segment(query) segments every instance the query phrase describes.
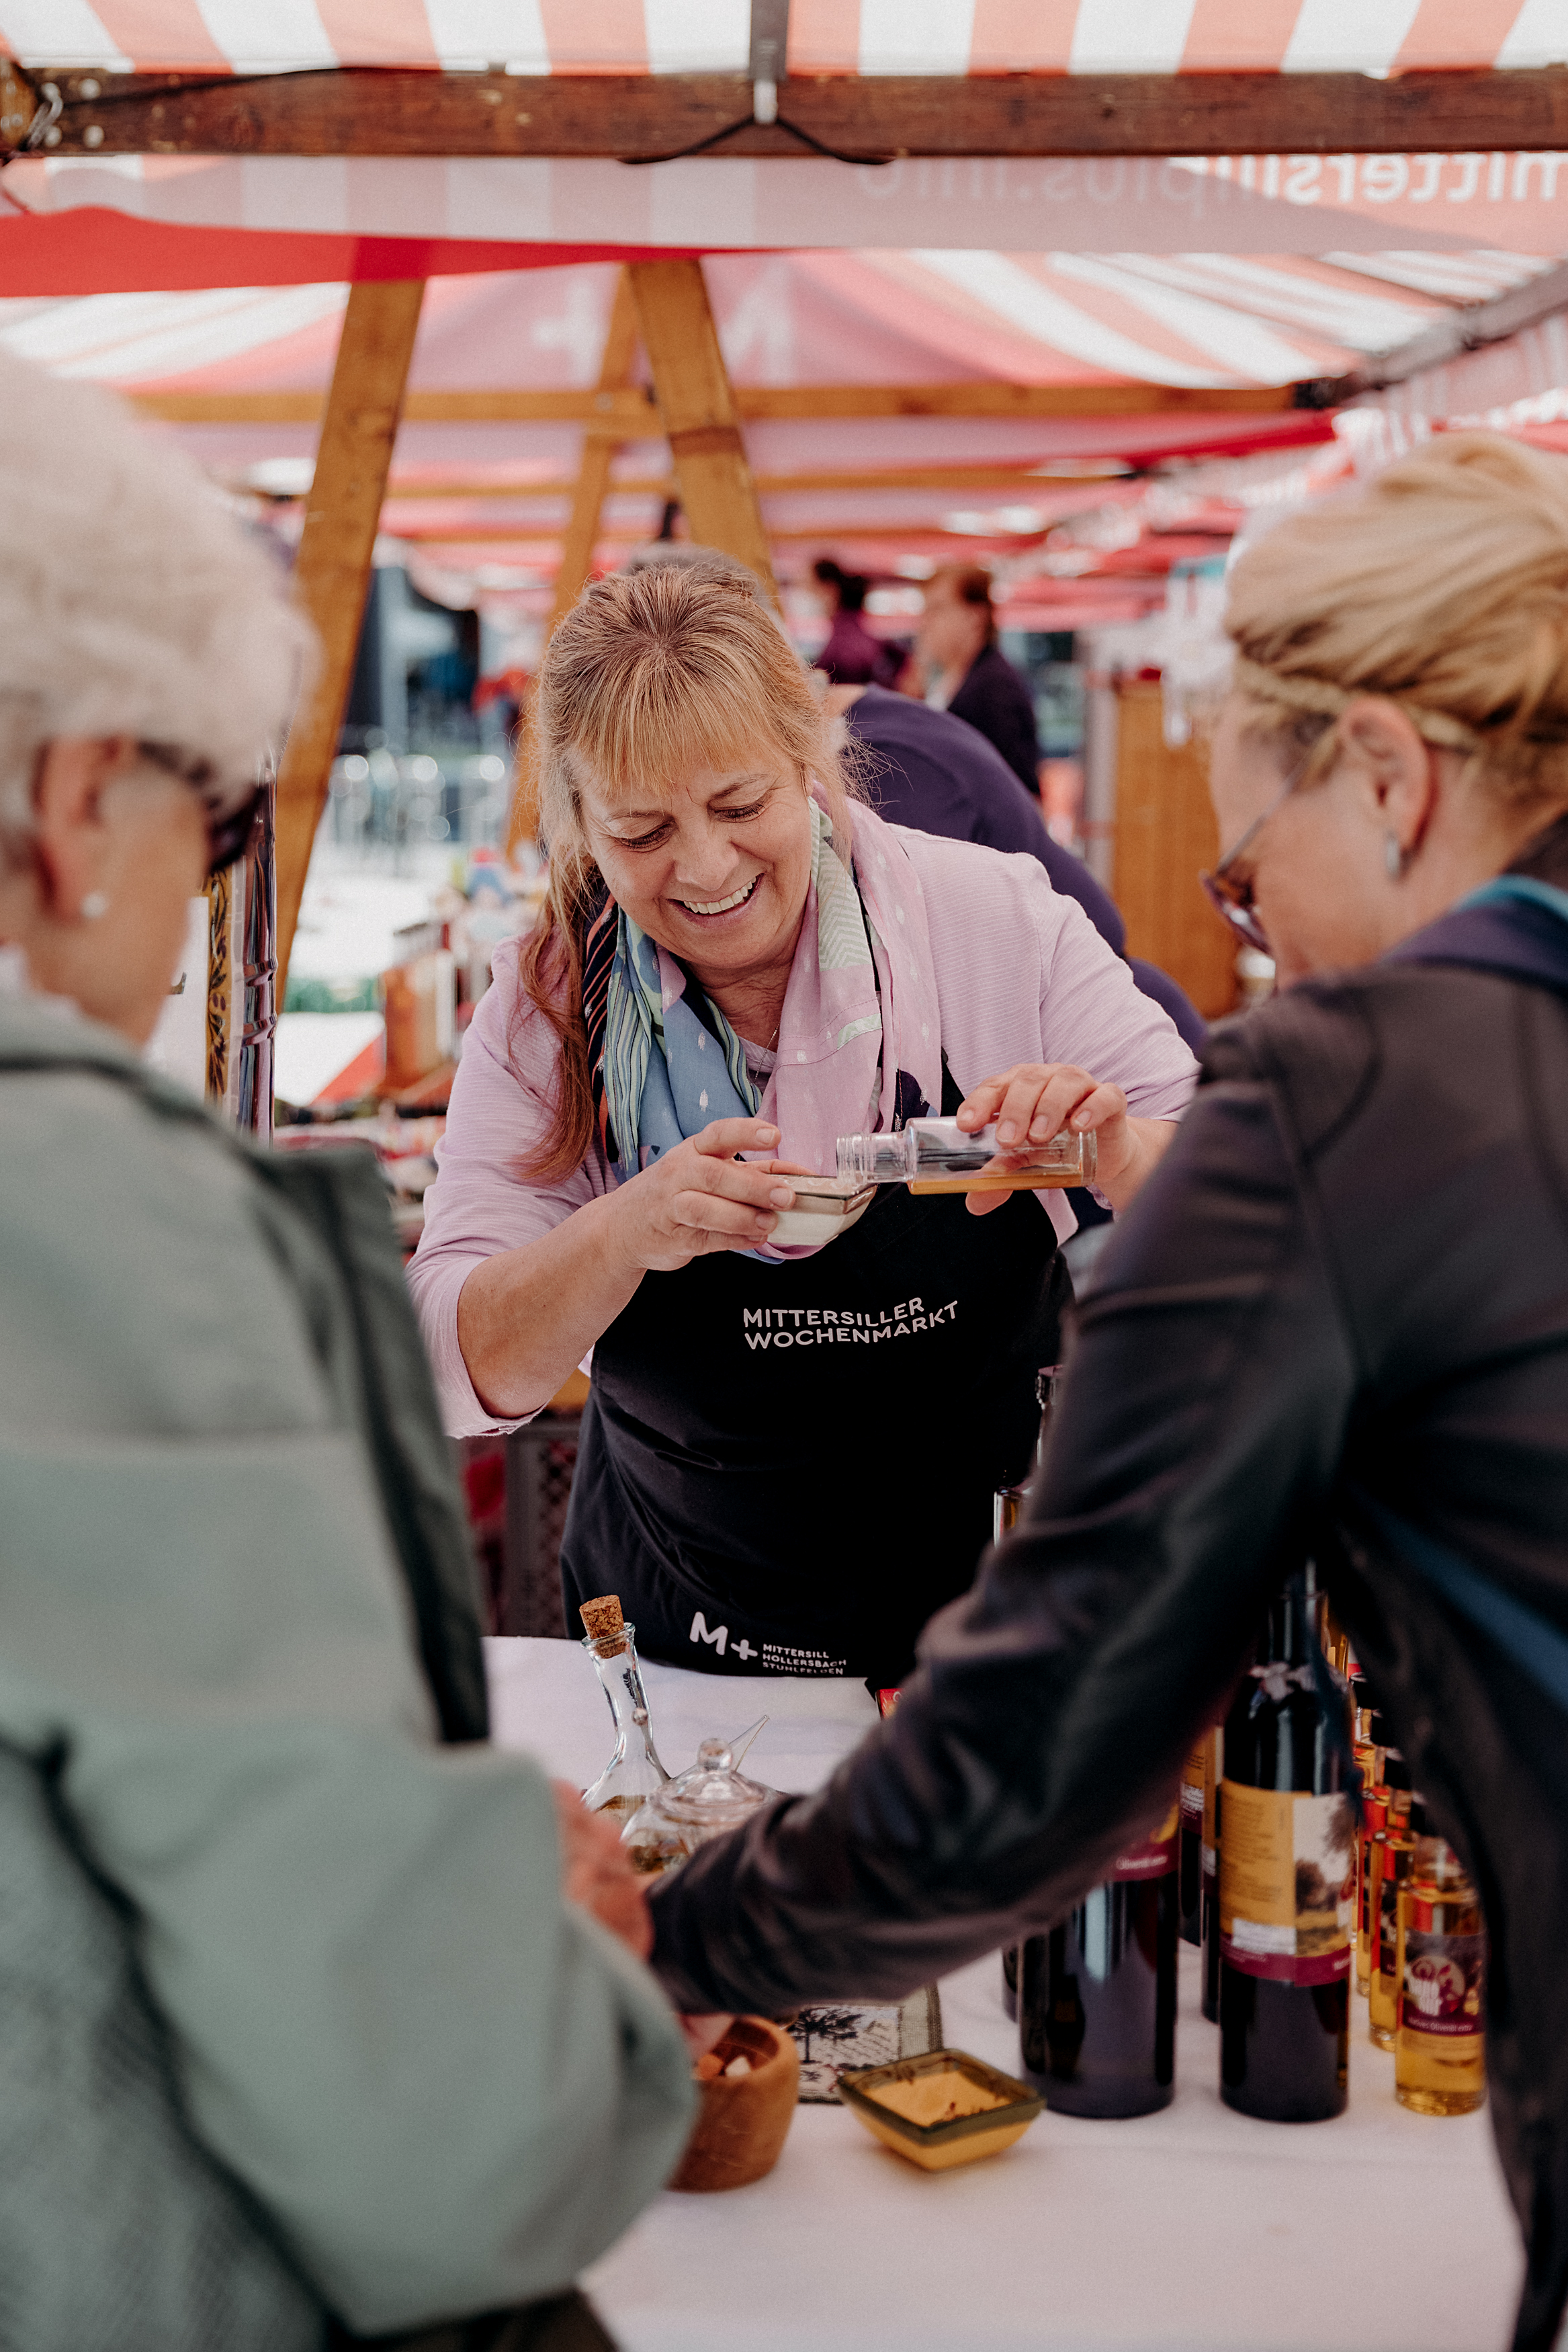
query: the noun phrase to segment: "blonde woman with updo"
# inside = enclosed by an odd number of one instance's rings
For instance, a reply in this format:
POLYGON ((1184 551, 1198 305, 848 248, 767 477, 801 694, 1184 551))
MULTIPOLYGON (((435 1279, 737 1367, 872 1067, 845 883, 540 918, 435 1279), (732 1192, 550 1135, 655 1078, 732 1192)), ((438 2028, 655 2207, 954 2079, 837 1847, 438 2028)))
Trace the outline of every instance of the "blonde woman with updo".
POLYGON ((522 952, 504 950, 467 1039, 413 1282, 455 1433, 513 1426, 542 1408, 591 1349, 593 1369, 561 1559, 568 1607, 613 1584, 646 1652, 711 1672, 852 1674, 896 1684, 931 1611, 966 1587, 989 1530, 993 1491, 1023 1473, 1038 1428, 1037 1370, 1056 1360, 1068 1282, 1057 1248, 1074 1221, 1059 1192, 933 1200, 885 1187, 851 1232, 810 1250, 770 1240, 797 1172, 835 1172, 837 1138, 940 1111, 1009 1142, 1092 1129, 1103 1196, 1124 1208, 1168 1142, 1197 1069, 1174 1027, 1035 859, 894 828, 855 799, 805 673, 752 582, 725 562, 647 568, 593 584, 557 630, 541 667, 534 728, 551 877, 547 918, 522 952))
MULTIPOLYGON (((1281 1580, 1313 1556, 1437 1827, 1458 1847, 1484 1896, 1491 1947, 1487 2042, 1493 2128, 1528 2247, 1516 2352, 1548 2352, 1568 2291, 1568 463, 1500 438, 1442 438, 1355 496, 1286 520, 1237 562, 1228 607, 1237 669, 1213 739, 1213 793, 1228 853, 1214 878, 1221 898, 1278 959, 1283 992, 1210 1041, 1201 1089, 1170 1153, 1095 1267, 1048 1454, 1023 1526, 991 1555, 974 1590, 930 1625, 898 1712, 814 1798, 780 1801, 742 1834, 708 1846, 655 1899, 655 1967, 682 2009, 785 2011, 831 1995, 893 1998, 1066 1916, 1135 1831, 1166 1814, 1183 1758, 1227 1703, 1281 1580)), ((1320 2025, 1339 2031, 1325 1987, 1320 2025)))

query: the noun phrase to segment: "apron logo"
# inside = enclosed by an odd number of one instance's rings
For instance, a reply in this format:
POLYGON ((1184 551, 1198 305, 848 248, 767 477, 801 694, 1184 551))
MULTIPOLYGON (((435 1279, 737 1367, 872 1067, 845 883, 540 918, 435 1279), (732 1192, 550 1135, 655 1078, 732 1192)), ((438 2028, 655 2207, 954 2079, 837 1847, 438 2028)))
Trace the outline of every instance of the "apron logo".
POLYGON ((956 1319, 956 1299, 931 1311, 918 1296, 890 1308, 876 1311, 764 1307, 742 1309, 743 1333, 749 1349, 851 1344, 871 1346, 883 1340, 924 1332, 956 1319))
POLYGON ((728 1638, 728 1626, 722 1624, 709 1632, 703 1611, 698 1610, 694 1615, 689 1638, 692 1643, 715 1646, 719 1656, 725 1655, 728 1638))
MULTIPOLYGON (((727 1625, 721 1625, 709 1632, 703 1611, 695 1612, 688 1639, 693 1643, 715 1646, 719 1656, 726 1654, 729 1631, 727 1625)), ((759 1653, 744 1635, 730 1644, 730 1654, 747 1663, 759 1653)))

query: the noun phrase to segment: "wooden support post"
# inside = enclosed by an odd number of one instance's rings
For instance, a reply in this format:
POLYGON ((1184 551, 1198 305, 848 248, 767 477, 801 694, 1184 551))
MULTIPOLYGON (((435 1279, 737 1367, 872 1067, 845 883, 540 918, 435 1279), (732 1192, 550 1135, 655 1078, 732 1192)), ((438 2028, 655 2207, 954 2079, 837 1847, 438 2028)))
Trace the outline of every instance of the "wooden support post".
POLYGON ((699 262, 694 259, 632 263, 628 270, 691 538, 723 551, 754 569, 776 600, 768 542, 699 262))
MULTIPOLYGON (((577 598, 589 575, 612 461, 620 445, 612 439, 585 432, 571 514, 562 543, 546 642, 577 598)), ((613 297, 599 379, 601 392, 618 392, 628 385, 637 337, 637 317, 626 268, 622 267, 613 297)), ((507 855, 512 857, 523 841, 538 838, 539 810, 525 752, 527 719, 520 716, 514 757, 514 786, 507 835, 507 855)))
MULTIPOLYGON (((571 516, 564 537, 548 635, 575 601, 589 575, 612 460, 620 446, 610 439, 585 435, 571 516)), ((599 383, 601 391, 616 392, 628 386, 637 335, 637 319, 627 270, 623 266, 618 278, 605 341, 599 383)))
POLYGON ((355 283, 347 304, 295 572, 296 593, 317 631, 321 651, 318 674, 295 715, 279 770, 277 801, 278 1004, 284 1002, 292 942, 314 839, 326 800, 361 627, 377 530, 423 299, 423 280, 355 283))

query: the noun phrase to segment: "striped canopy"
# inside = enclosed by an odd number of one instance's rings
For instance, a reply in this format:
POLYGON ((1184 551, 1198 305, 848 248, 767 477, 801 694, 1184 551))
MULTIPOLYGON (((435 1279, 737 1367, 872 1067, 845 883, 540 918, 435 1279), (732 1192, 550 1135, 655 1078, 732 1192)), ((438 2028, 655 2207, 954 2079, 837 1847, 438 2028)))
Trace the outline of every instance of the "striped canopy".
MULTIPOLYGON (((788 69, 794 74, 935 74, 1348 70, 1381 75, 1426 68, 1534 68, 1568 60, 1568 11, 1560 0, 794 0, 789 14, 788 69)), ((0 0, 0 43, 24 64, 133 70, 257 73, 361 65, 465 68, 500 63, 521 74, 746 72, 751 44, 750 0, 0 0)))
MULTIPOLYGON (((1168 257, 888 251, 710 257, 704 266, 737 394, 837 383, 1111 385, 1128 377, 1182 387, 1282 384, 1397 350, 1461 308, 1530 283, 1543 265, 1509 255, 1242 258, 1198 253, 1168 257)), ((1171 564, 1224 543, 1247 488, 1301 463, 1333 467, 1334 424, 1322 413, 1287 408, 1259 414, 753 418, 745 436, 779 575, 800 581, 820 553, 894 578, 957 556, 1001 562, 1045 628, 1149 609, 1171 564)), ((547 600, 582 449, 576 425, 421 421, 419 399, 486 384, 530 393, 596 383, 615 276, 606 265, 433 280, 409 378, 417 413, 400 433, 382 530, 407 547, 420 577, 457 602, 495 594, 547 600)), ((0 302, 0 344, 41 364, 169 404, 186 395, 311 395, 326 389, 346 290, 327 285, 0 302)), ((307 415, 296 420, 169 424, 225 487, 286 498, 308 484, 316 429, 307 415)), ((1561 329, 1533 331, 1445 371, 1441 396, 1469 410, 1568 382, 1561 329)), ((674 485, 666 446, 649 437, 621 451, 602 511, 598 562, 609 565, 654 533, 674 485)), ((1356 411, 1363 437, 1381 418, 1356 411)))

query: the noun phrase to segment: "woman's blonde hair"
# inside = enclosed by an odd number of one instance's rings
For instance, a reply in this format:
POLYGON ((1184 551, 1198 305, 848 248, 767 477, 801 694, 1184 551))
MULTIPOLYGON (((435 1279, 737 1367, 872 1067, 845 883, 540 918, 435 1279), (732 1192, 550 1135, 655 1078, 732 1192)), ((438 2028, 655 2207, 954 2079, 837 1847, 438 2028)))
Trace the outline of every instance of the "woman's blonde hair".
POLYGON ((1388 469, 1353 499, 1330 501, 1280 524, 1238 559, 1229 582, 1226 625, 1239 650, 1233 688, 1259 708, 1259 731, 1279 740, 1282 760, 1324 751, 1333 723, 1356 695, 1383 695, 1401 704, 1427 740, 1469 754, 1479 786, 1517 808, 1568 799, 1568 460, 1490 434, 1446 435, 1388 469))
POLYGON ((555 1181, 581 1163, 592 1139, 593 1116, 582 1007, 581 938, 585 916, 600 881, 583 821, 583 787, 590 781, 613 793, 634 785, 666 793, 699 769, 735 767, 764 744, 797 772, 804 793, 815 783, 826 803, 842 855, 849 856, 848 799, 853 787, 807 674, 752 576, 740 565, 717 558, 644 568, 593 583, 558 625, 545 654, 532 700, 526 756, 550 867, 546 909, 519 961, 523 988, 559 1035, 560 1052, 553 1125, 525 1170, 536 1181, 555 1181))

